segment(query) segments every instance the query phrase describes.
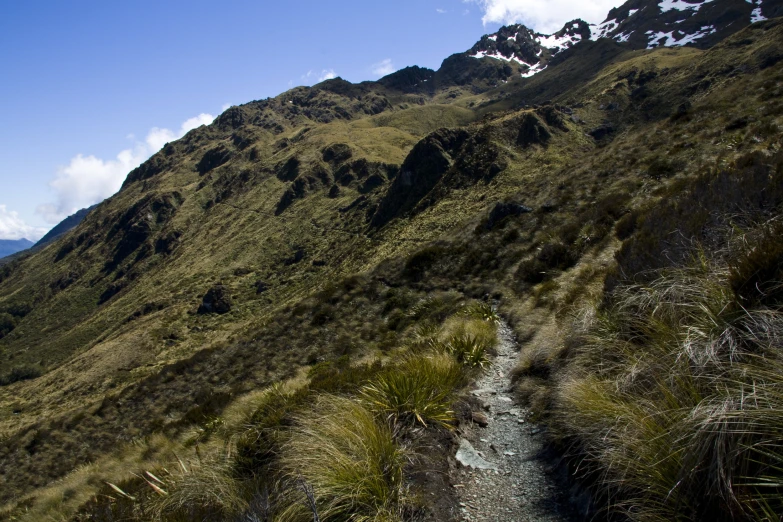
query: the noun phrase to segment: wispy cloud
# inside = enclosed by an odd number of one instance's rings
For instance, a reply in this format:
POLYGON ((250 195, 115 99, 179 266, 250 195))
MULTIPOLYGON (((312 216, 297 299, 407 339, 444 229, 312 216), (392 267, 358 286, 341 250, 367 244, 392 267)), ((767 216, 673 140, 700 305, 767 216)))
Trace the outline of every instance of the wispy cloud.
MULTIPOLYGON (((337 78, 337 74, 334 69, 322 69, 320 73, 316 71, 310 70, 304 75, 302 75, 301 80, 307 85, 315 83, 319 83, 328 80, 332 79, 337 78)), ((289 82, 290 85, 293 82, 289 82)))
POLYGON ((437 8, 436 11, 439 14, 446 14, 448 11, 441 8, 437 8))
POLYGON ((0 203, 0 239, 16 240, 25 238, 35 242, 42 237, 48 230, 43 228, 29 226, 15 211, 8 210, 6 205, 0 203))
POLYGON ((132 147, 121 151, 113 159, 102 159, 92 155, 79 154, 72 158, 68 164, 60 168, 55 177, 49 184, 55 195, 55 201, 39 205, 35 211, 49 223, 55 224, 76 211, 100 202, 118 191, 128 173, 158 151, 168 142, 178 139, 194 128, 211 123, 215 119, 211 114, 202 113, 183 122, 176 132, 166 128, 153 127, 148 133, 144 141, 137 141, 132 134, 128 137, 136 142, 132 147))
POLYGON ((482 19, 485 25, 491 23, 505 24, 522 23, 533 29, 547 34, 555 32, 562 28, 565 23, 576 18, 581 18, 591 23, 597 23, 603 21, 609 10, 622 4, 624 0, 463 0, 464 2, 477 4, 482 10, 484 14, 482 19))
POLYGON ((385 76, 394 72, 397 70, 393 63, 391 59, 388 58, 376 63, 371 66, 372 73, 379 76, 385 76))

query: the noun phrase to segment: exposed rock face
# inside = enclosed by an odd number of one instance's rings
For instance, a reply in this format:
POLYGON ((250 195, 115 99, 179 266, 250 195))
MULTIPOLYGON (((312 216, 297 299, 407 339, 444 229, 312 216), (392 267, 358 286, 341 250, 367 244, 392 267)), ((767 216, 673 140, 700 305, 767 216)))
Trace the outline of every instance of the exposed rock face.
POLYGON ((403 163, 398 174, 381 200, 371 220, 373 227, 381 227, 393 218, 412 211, 417 212, 433 203, 450 188, 468 185, 482 179, 490 179, 505 168, 505 163, 499 159, 499 152, 486 136, 461 129, 440 129, 416 144, 403 163))
POLYGON ((569 22, 559 31, 550 35, 536 33, 519 24, 502 27, 498 32, 485 36, 463 55, 473 58, 490 58, 499 63, 514 63, 520 65, 522 76, 529 77, 554 64, 553 57, 584 41, 591 40, 610 39, 636 49, 649 49, 657 47, 690 46, 707 49, 752 23, 783 15, 783 0, 631 0, 611 10, 603 23, 596 25, 589 24, 579 19, 569 22))
POLYGON ((690 45, 703 49, 707 49, 745 27, 751 23, 783 14, 783 0, 774 0, 631 0, 609 12, 606 21, 599 25, 591 27, 591 39, 609 38, 626 43, 636 49, 690 45))
POLYGON ((565 25, 560 31, 551 35, 547 35, 533 32, 525 26, 518 24, 503 27, 496 33, 484 36, 465 54, 471 58, 491 58, 502 62, 513 63, 519 66, 523 76, 530 76, 546 68, 551 58, 562 51, 571 47, 583 40, 590 38, 590 26, 582 20, 575 20, 565 25))
POLYGON ((325 147, 322 151, 322 157, 324 161, 334 165, 338 165, 346 161, 352 157, 351 147, 343 143, 337 143, 325 147))
POLYGON ((477 60, 465 54, 455 54, 444 60, 435 77, 435 86, 440 87, 452 85, 485 85, 492 86, 511 77, 514 73, 514 68, 507 62, 491 60, 477 60))
POLYGON ((196 170, 202 175, 224 164, 230 160, 233 155, 231 151, 222 144, 207 151, 196 166, 196 170))
POLYGON ((506 202, 499 202, 491 210, 485 226, 486 230, 490 230, 509 217, 515 217, 527 213, 532 212, 531 208, 518 203, 506 202))
POLYGON ((295 201, 303 198, 307 195, 323 187, 332 185, 333 179, 331 175, 323 166, 315 165, 309 172, 301 174, 297 177, 284 193, 279 201, 274 215, 280 215, 295 201))
POLYGON ((198 314, 211 314, 209 313, 223 314, 228 313, 232 307, 232 300, 228 289, 223 284, 218 284, 210 288, 204 296, 201 304, 198 310, 198 314))
POLYGON ((397 177, 382 201, 373 220, 374 225, 381 226, 395 216, 403 213, 411 209, 428 193, 433 189, 453 164, 453 157, 470 136, 465 130, 440 129, 415 145, 404 162, 397 177))
POLYGON ((545 145, 551 137, 551 134, 544 123, 533 113, 527 113, 522 118, 517 139, 517 143, 523 147, 529 147, 530 145, 537 144, 545 145))
MULTIPOLYGON (((166 224, 172 218, 183 201, 182 195, 178 192, 161 194, 150 194, 123 213, 109 232, 106 239, 110 242, 116 241, 112 258, 106 265, 106 270, 111 271, 136 251, 136 259, 139 260, 154 252, 156 248, 153 242, 153 238, 166 224)), ((162 238, 167 246, 162 249, 170 253, 177 238, 162 238)), ((74 241, 79 242, 78 236, 74 241)))
POLYGON ((431 84, 435 74, 433 70, 416 66, 412 66, 397 71, 378 80, 378 83, 388 88, 397 90, 408 93, 417 92, 431 88, 431 84))

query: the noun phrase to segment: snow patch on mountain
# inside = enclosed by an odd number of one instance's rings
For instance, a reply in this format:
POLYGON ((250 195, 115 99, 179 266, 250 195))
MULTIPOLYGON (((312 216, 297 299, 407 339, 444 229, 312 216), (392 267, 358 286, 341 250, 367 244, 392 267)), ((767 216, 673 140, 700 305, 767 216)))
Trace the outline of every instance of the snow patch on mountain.
POLYGON ((482 58, 491 58, 505 61, 510 62, 515 62, 521 65, 528 65, 528 64, 515 56, 507 57, 499 53, 489 53, 485 51, 478 51, 477 53, 468 56, 479 59, 482 58))
POLYGON ((563 36, 558 36, 554 34, 552 35, 537 35, 537 40, 541 46, 550 49, 559 51, 563 49, 568 48, 581 41, 582 37, 579 34, 573 35, 564 34, 563 36))
POLYGON ((662 13, 664 13, 673 10, 683 11, 688 10, 693 11, 697 11, 705 4, 712 2, 713 0, 702 0, 701 2, 691 3, 684 0, 662 0, 658 3, 662 13))
POLYGON ((531 67, 525 72, 520 75, 524 78, 529 78, 540 72, 541 72, 546 69, 547 66, 540 63, 538 63, 531 67))
MULTIPOLYGON (((753 10, 751 14, 751 23, 755 23, 761 21, 768 20, 762 13, 761 4, 762 6, 762 0, 757 0, 756 6, 753 10)), ((755 3, 749 0, 749 3, 755 3)))
POLYGON ((590 29, 591 33, 590 40, 596 41, 601 38, 609 37, 609 34, 617 28, 619 24, 615 19, 611 19, 613 20, 608 20, 599 25, 591 24, 590 29))
POLYGON ((700 30, 692 34, 684 34, 677 30, 669 32, 661 32, 647 31, 648 36, 648 44, 647 49, 651 49, 662 46, 667 47, 682 46, 696 42, 699 39, 711 34, 713 34, 718 30, 713 26, 702 26, 700 30), (675 36, 675 33, 679 33, 679 36, 675 36))

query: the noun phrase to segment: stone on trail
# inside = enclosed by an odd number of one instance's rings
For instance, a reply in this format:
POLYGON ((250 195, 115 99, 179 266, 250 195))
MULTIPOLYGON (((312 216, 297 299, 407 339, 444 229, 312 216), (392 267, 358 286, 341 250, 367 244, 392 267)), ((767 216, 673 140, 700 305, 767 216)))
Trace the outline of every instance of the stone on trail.
POLYGON ((471 415, 472 421, 477 424, 481 427, 487 427, 489 423, 487 416, 479 412, 474 411, 471 415))
POLYGON ((464 466, 476 469, 489 470, 498 470, 497 466, 487 461, 478 454, 469 441, 465 439, 461 439, 459 448, 456 455, 456 459, 464 466))

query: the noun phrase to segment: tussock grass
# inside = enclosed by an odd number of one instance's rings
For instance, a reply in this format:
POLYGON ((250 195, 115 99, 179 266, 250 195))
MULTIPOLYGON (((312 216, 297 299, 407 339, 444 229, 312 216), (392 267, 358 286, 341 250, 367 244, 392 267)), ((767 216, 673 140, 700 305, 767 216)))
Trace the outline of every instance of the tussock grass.
POLYGON ((242 512, 247 506, 240 482, 233 476, 232 461, 228 454, 213 454, 197 463, 186 464, 179 460, 180 469, 176 473, 172 472, 161 476, 146 474, 145 481, 158 494, 153 504, 155 516, 164 521, 179 521, 210 518, 230 518, 242 512))
MULTIPOLYGON (((736 281, 740 272, 760 289, 777 287, 769 282, 757 283, 759 270, 741 271, 729 268, 730 260, 745 259, 750 253, 754 266, 780 266, 779 249, 771 248, 763 261, 758 251, 726 251, 710 258, 698 248, 689 267, 659 270, 648 284, 618 286, 603 305, 583 313, 570 371, 556 385, 553 427, 581 458, 580 471, 593 477, 609 504, 633 520, 646 521, 709 519, 714 520, 778 520, 767 515, 783 510, 783 452, 779 449, 783 434, 783 317, 779 306, 769 306, 759 299, 752 300, 735 289, 749 287, 736 281)), ((735 241, 740 248, 751 248, 747 241, 735 241)))
MULTIPOLYGON (((289 440, 282 446, 281 465, 293 485, 304 483, 311 488, 320 519, 326 521, 399 521, 408 498, 403 473, 404 467, 410 456, 396 441, 389 425, 377 419, 371 411, 359 402, 334 396, 321 396, 313 409, 298 416, 289 440)), ((289 505, 280 515, 278 520, 285 521, 313 520, 313 515, 304 499, 294 494, 289 505)))
POLYGON ((496 325, 500 323, 500 318, 495 307, 489 303, 479 302, 466 306, 463 310, 463 315, 470 318, 483 320, 492 323, 496 325))
POLYGON ((454 356, 458 361, 468 367, 481 368, 487 365, 489 361, 488 357, 497 344, 497 324, 496 320, 481 318, 467 318, 457 316, 452 318, 444 324, 443 333, 440 338, 442 349, 454 356))
POLYGON ((454 413, 451 409, 452 396, 455 388, 464 381, 462 366, 450 355, 443 353, 412 355, 397 366, 382 373, 362 389, 361 396, 369 407, 391 421, 396 428, 411 428, 418 424, 424 427, 433 424, 450 428, 454 420, 454 413))

